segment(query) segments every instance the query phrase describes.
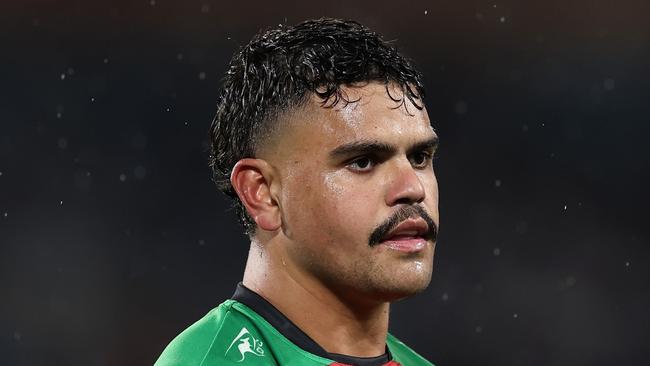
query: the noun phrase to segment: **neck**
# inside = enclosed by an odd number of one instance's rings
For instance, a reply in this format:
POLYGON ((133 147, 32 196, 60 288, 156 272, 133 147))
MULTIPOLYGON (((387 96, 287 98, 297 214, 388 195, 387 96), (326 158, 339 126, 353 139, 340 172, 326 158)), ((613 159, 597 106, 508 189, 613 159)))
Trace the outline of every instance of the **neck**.
POLYGON ((269 243, 262 245, 252 242, 243 280, 244 285, 257 293, 272 304, 327 352, 359 357, 372 357, 384 354, 389 318, 389 303, 361 301, 335 292, 316 278, 297 271, 282 259, 281 253, 272 253, 269 243))

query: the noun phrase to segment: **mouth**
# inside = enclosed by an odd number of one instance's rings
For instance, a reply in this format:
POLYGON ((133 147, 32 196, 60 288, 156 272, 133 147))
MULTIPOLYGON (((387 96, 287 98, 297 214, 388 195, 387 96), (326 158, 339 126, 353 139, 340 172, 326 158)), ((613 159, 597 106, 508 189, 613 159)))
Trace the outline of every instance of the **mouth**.
POLYGON ((421 218, 415 219, 408 219, 402 222, 382 238, 379 242, 380 245, 384 245, 393 250, 408 253, 420 252, 426 248, 428 241, 429 228, 427 223, 421 218))

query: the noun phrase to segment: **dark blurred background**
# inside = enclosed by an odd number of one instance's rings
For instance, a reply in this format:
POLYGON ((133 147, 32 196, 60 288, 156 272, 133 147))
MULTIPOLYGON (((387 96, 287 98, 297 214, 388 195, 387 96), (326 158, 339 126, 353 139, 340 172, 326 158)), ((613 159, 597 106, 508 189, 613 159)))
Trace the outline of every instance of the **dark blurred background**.
POLYGON ((648 211, 650 178, 650 4, 646 1, 528 1, 310 2, 184 1, 151 0, 96 2, 66 0, 57 2, 3 1, 0 14, 0 365, 151 365, 172 337, 231 295, 242 274, 248 245, 226 200, 214 189, 207 164, 207 129, 212 118, 219 82, 230 56, 260 29, 322 16, 353 18, 381 33, 418 64, 425 75, 428 111, 442 142, 436 169, 440 184, 442 222, 432 283, 426 293, 393 305, 391 331, 437 365, 642 365, 650 358, 650 288, 648 211))

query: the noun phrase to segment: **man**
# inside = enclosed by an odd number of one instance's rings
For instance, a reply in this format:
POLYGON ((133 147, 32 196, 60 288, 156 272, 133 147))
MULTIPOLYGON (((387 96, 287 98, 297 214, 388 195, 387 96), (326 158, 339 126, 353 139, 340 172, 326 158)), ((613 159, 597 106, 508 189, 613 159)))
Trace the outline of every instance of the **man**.
POLYGON ((213 148, 212 164, 219 187, 235 200, 239 216, 252 242, 243 278, 234 295, 174 339, 157 361, 156 365, 316 365, 409 366, 432 365, 388 333, 389 303, 423 291, 430 282, 438 223, 438 188, 431 161, 438 142, 422 102, 424 91, 419 72, 380 37, 356 22, 331 19, 306 21, 293 27, 282 26, 258 35, 235 55, 227 72, 211 132, 213 148))

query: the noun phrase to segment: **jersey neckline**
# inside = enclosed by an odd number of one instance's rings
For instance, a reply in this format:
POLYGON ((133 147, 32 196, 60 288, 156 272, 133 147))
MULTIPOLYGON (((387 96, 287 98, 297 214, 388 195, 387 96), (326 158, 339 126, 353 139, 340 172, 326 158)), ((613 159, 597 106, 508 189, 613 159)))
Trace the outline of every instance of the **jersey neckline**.
POLYGON ((300 348, 310 353, 320 357, 333 360, 340 364, 359 366, 380 366, 385 365, 391 361, 392 357, 386 345, 386 351, 383 355, 375 357, 358 357, 339 354, 329 353, 325 350, 269 302, 261 296, 245 286, 240 282, 237 286, 236 290, 231 299, 239 302, 245 305, 254 311, 268 322, 286 338, 300 348))

